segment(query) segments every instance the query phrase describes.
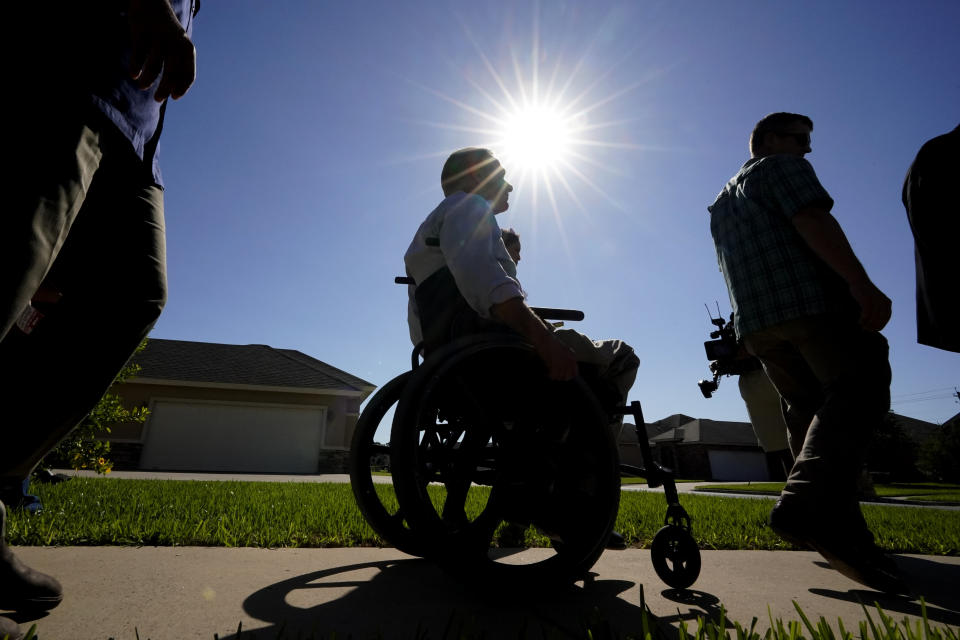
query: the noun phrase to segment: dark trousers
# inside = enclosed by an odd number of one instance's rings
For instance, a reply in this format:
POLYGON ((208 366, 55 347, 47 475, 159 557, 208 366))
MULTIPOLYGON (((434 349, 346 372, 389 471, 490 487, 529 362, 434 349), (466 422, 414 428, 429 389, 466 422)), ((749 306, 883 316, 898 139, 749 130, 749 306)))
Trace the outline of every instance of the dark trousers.
POLYGON ((760 359, 769 378, 784 400, 784 418, 792 434, 803 434, 803 445, 790 473, 783 494, 784 498, 798 499, 813 507, 845 514, 855 507, 858 514, 857 485, 869 439, 889 409, 889 387, 891 379, 887 341, 880 333, 865 331, 850 320, 829 315, 819 315, 786 322, 746 336, 744 342, 749 352, 760 359))
POLYGON ((0 478, 25 478, 38 461, 80 422, 101 397, 156 320, 166 300, 165 248, 162 192, 121 134, 98 114, 81 108, 41 129, 15 135, 16 158, 10 204, 0 224, 0 380, 0 478), (62 294, 28 335, 22 332, 14 322, 42 286, 62 294))

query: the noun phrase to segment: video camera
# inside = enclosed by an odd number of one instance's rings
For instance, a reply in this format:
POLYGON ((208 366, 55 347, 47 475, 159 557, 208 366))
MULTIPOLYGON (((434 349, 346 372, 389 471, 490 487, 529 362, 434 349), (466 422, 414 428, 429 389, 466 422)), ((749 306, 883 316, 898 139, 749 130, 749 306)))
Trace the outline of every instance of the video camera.
POLYGON ((720 314, 718 305, 718 317, 713 317, 708 306, 707 310, 711 323, 718 328, 709 334, 710 340, 703 343, 713 376, 713 380, 699 380, 697 384, 704 398, 710 399, 719 386, 720 377, 726 375, 739 375, 755 369, 760 366, 758 361, 751 356, 745 356, 736 337, 732 312, 727 322, 720 314))

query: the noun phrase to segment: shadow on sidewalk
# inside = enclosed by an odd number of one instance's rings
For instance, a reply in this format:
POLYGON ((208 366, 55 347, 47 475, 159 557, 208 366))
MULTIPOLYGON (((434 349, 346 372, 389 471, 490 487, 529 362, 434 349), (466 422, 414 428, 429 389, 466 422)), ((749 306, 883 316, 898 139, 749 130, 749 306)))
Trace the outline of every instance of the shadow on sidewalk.
POLYGON ((723 610, 722 604, 717 596, 703 591, 688 589, 684 590, 668 589, 661 592, 661 596, 673 602, 697 608, 697 609, 690 608, 686 613, 681 613, 678 606, 676 614, 658 618, 661 625, 665 624, 674 625, 681 622, 694 623, 699 616, 719 624, 723 620, 725 628, 730 629, 734 628, 734 624, 723 610))
MULTIPOLYGON (((874 621, 878 622, 875 602, 888 614, 899 622, 897 614, 904 614, 920 618, 922 612, 919 596, 922 596, 926 604, 927 617, 930 621, 956 627, 960 625, 960 574, 960 566, 937 562, 922 558, 903 556, 894 556, 897 564, 907 577, 907 581, 918 597, 913 599, 861 588, 844 592, 825 589, 810 588, 810 592, 820 596, 864 604, 874 621)), ((830 569, 827 563, 817 561, 818 565, 830 569)))
MULTIPOLYGON (((302 574, 258 590, 245 599, 243 607, 246 614, 273 626, 224 637, 220 640, 244 640, 258 638, 338 637, 415 638, 419 639, 496 637, 531 638, 582 638, 590 630, 595 638, 622 637, 627 633, 639 634, 643 626, 643 609, 617 597, 623 592, 636 587, 635 583, 617 580, 592 581, 584 586, 572 586, 560 592, 526 593, 521 597, 506 597, 491 589, 485 590, 456 581, 431 562, 417 559, 373 562, 343 566, 302 574)), ((655 637, 666 637, 655 630, 656 618, 648 612, 648 620, 655 637)))

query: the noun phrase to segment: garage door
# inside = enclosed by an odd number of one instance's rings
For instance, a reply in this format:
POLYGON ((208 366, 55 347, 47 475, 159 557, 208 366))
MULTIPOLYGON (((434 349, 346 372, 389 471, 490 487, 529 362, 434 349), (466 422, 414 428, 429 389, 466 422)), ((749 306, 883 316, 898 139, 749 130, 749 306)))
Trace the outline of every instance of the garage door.
POLYGON ((318 456, 322 445, 326 413, 325 408, 255 403, 234 403, 164 400, 157 400, 152 404, 141 461, 141 469, 298 473, 316 473, 318 469, 318 456))
POLYGON ((765 457, 762 452, 740 451, 729 451, 711 450, 708 454, 712 479, 726 481, 763 481, 769 478, 765 457))

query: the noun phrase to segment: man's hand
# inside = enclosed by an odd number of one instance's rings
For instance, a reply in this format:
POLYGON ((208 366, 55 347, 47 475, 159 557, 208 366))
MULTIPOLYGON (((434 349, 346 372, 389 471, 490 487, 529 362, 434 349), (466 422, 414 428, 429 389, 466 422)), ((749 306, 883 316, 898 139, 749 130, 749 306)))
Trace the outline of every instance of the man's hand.
POLYGON ((551 335, 547 333, 546 337, 534 344, 535 350, 546 366, 549 379, 563 381, 572 380, 578 373, 577 361, 575 355, 571 349, 561 343, 551 335))
POLYGON ((177 18, 167 0, 130 0, 128 11, 132 47, 129 73, 141 89, 148 89, 162 73, 154 98, 158 103, 169 97, 177 99, 183 96, 194 82, 196 74, 196 53, 193 45, 177 18))
POLYGON ((880 331, 887 325, 892 313, 892 304, 890 299, 870 281, 861 282, 850 285, 850 292, 861 308, 860 325, 865 329, 871 331, 880 331))

